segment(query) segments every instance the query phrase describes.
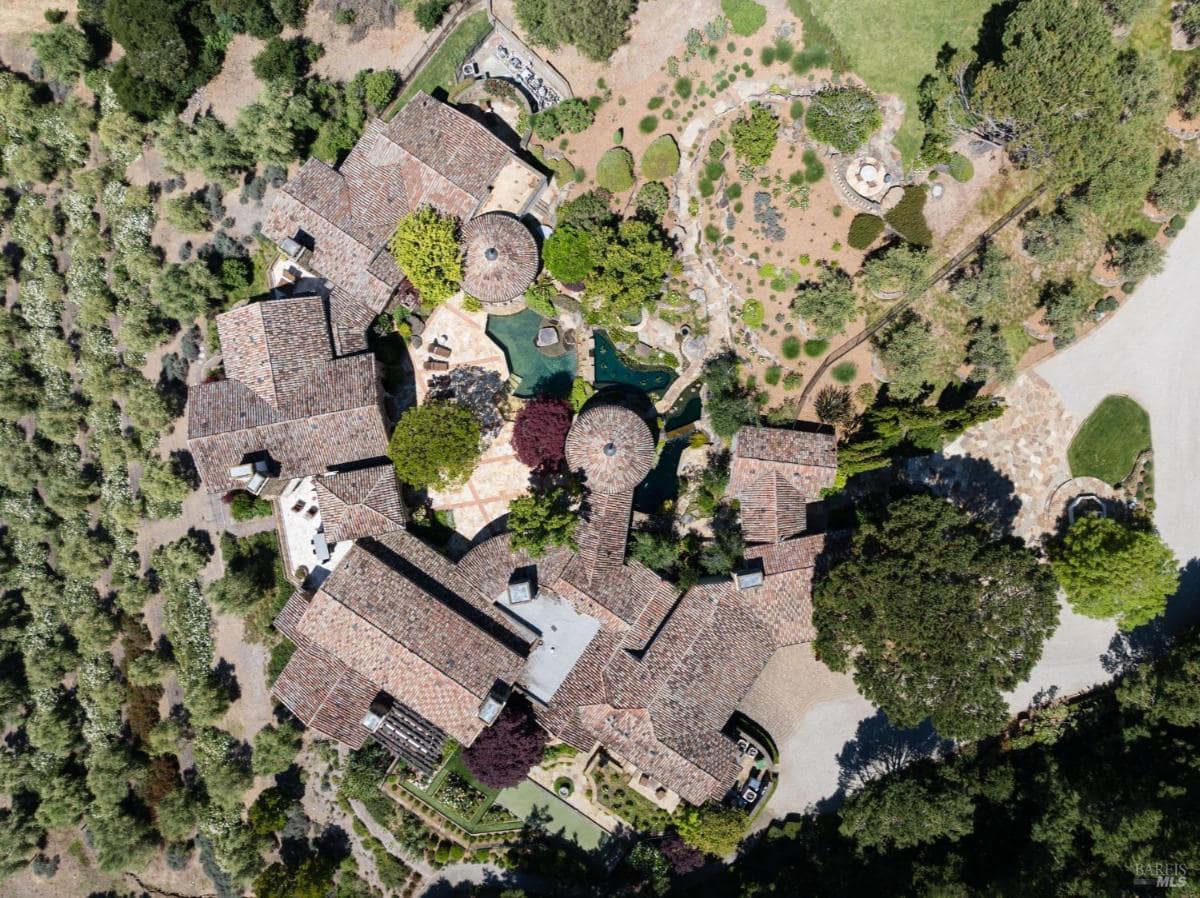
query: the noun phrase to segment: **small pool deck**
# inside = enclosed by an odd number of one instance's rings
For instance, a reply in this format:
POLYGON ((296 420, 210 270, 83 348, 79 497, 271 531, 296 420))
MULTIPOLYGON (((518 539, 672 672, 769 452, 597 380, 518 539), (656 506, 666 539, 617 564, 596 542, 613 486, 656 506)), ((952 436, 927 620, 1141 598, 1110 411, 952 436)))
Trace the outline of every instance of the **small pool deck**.
POLYGON ((433 377, 463 366, 475 366, 499 372, 503 381, 509 379, 510 371, 504 354, 486 333, 487 314, 483 312, 467 312, 462 307, 461 293, 437 307, 427 318, 421 338, 421 346, 408 348, 412 360, 418 402, 424 402, 429 389, 428 381, 433 377), (444 360, 449 366, 446 371, 425 370, 426 360, 444 360), (435 344, 450 349, 450 355, 443 359, 431 354, 431 349, 435 344))

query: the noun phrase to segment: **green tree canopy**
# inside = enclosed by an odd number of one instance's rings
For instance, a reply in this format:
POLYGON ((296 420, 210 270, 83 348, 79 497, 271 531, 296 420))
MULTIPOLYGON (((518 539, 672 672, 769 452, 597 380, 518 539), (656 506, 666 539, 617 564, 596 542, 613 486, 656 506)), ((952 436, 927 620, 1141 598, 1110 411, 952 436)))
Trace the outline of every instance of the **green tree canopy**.
POLYGON ((543 249, 543 261, 546 268, 555 278, 564 283, 571 284, 582 282, 591 274, 595 267, 592 252, 595 241, 592 234, 570 227, 560 227, 546 240, 543 249))
POLYGON ((633 219, 624 221, 603 245, 603 249, 595 259, 596 269, 586 282, 585 296, 588 300, 587 315, 589 322, 619 327, 628 323, 628 319, 636 316, 645 305, 662 293, 664 282, 674 263, 674 255, 660 227, 649 222, 633 219))
POLYGON ((576 549, 575 535, 580 515, 574 506, 571 495, 565 488, 556 486, 543 490, 530 492, 513 500, 510 504, 507 524, 513 549, 527 551, 530 556, 536 558, 542 556, 549 547, 556 546, 576 549))
POLYGON ((458 236, 458 222, 454 217, 441 214, 427 205, 402 218, 390 241, 389 248, 398 265, 419 292, 423 306, 436 306, 457 292, 463 277, 463 255, 458 236))
POLYGON ((832 670, 852 670, 859 689, 899 727, 915 727, 928 717, 942 735, 952 738, 977 738, 995 731, 1007 715, 1003 695, 1026 678, 1040 656, 1043 643, 1057 625, 1054 578, 1029 550, 1013 540, 995 540, 987 529, 945 501, 923 493, 897 499, 863 522, 855 533, 850 555, 817 584, 813 598, 817 653, 832 670))
POLYGON ((815 139, 831 146, 843 153, 850 153, 857 149, 880 127, 882 120, 879 104, 871 93, 859 87, 848 86, 839 88, 827 88, 814 95, 810 102, 806 117, 806 126, 815 139))
POLYGON ((983 67, 975 85, 973 100, 983 114, 1006 135, 1010 155, 1031 165, 1053 159, 1053 176, 1066 183, 1081 180, 1097 170, 1109 154, 1107 145, 1120 121, 1123 105, 1120 72, 1110 23, 1096 0, 1029 0, 1016 6, 1005 25, 1002 58, 983 67))
POLYGON ((479 421, 469 410, 451 401, 441 400, 410 408, 402 414, 389 442, 388 453, 394 464, 400 480, 416 488, 444 489, 465 482, 473 470, 481 453, 481 429, 479 421))
POLYGON ((839 268, 825 269, 820 281, 806 285, 797 293, 792 305, 795 312, 813 325, 820 337, 828 337, 841 332, 854 316, 857 305, 857 294, 850 276, 839 268))
POLYGON ((1077 519, 1059 543, 1051 547, 1053 570, 1073 609, 1082 615, 1098 618, 1117 617, 1120 628, 1129 629, 1147 623, 1163 613, 1168 599, 1177 590, 1180 577, 1176 557, 1147 523, 1139 520, 1124 524, 1108 518, 1082 516, 1077 519))

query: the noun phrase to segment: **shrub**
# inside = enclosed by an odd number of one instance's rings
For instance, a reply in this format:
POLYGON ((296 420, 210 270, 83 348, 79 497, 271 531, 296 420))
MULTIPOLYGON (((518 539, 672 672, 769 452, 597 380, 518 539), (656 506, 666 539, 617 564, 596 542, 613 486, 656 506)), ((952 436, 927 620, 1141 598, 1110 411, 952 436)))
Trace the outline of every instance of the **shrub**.
MULTIPOLYGON (((805 169, 803 174, 804 180, 811 184, 819 182, 824 176, 825 168, 823 164, 812 149, 806 149, 803 155, 803 160, 805 165, 805 169)), ((834 214, 836 218, 840 213, 836 210, 840 208, 835 206, 834 214)))
POLYGON ((779 385, 782 375, 783 368, 778 365, 773 365, 764 372, 764 382, 771 386, 779 385))
POLYGON ((814 409, 820 421, 829 424, 846 424, 853 418, 854 410, 850 391, 844 387, 825 386, 818 393, 814 401, 814 409))
POLYGON ((857 366, 852 362, 847 361, 840 363, 832 368, 831 373, 831 377, 839 383, 844 384, 852 383, 857 373, 857 366))
POLYGON ((808 129, 816 140, 830 145, 844 153, 852 152, 864 143, 879 127, 882 121, 879 105, 870 93, 858 87, 826 88, 814 95, 809 104, 806 121, 808 129))
POLYGON ((432 31, 441 23, 442 19, 450 4, 450 0, 423 0, 414 6, 414 18, 417 24, 426 32, 432 31))
POLYGON ((604 153, 597 166, 596 179, 599 186, 612 193, 619 193, 627 190, 634 184, 634 161, 630 152, 623 147, 613 147, 604 153))
POLYGON ((230 502, 230 514, 235 521, 241 522, 273 515, 273 507, 269 501, 262 498, 243 491, 238 491, 233 496, 230 502))
POLYGON ((1110 262, 1127 280, 1136 282, 1148 276, 1160 273, 1163 269, 1165 252, 1159 244, 1137 233, 1129 233, 1116 236, 1110 240, 1109 247, 1110 262))
POLYGON ((570 227, 560 227, 546 240, 543 249, 543 261, 548 271, 556 278, 564 283, 572 284, 584 281, 594 271, 594 261, 592 256, 593 234, 570 227))
POLYGON ((513 443, 518 460, 532 469, 548 471, 557 469, 564 458, 565 439, 571 423, 571 408, 564 400, 543 396, 534 398, 519 411, 514 424, 513 443))
POLYGON ((674 137, 670 135, 662 135, 654 140, 647 148, 643 154, 641 162, 641 172, 643 177, 652 180, 659 180, 673 176, 677 172, 680 161, 680 153, 674 137))
POLYGON ((729 20, 730 26, 735 33, 741 36, 750 36, 756 33, 766 22, 766 8, 753 0, 722 0, 721 5, 722 12, 729 20))
POLYGON ((640 120, 638 124, 639 131, 644 134, 651 134, 657 129, 659 122, 658 116, 652 115, 647 115, 640 120))
POLYGON ((657 222, 661 220, 669 205, 669 192, 667 186, 658 181, 649 181, 641 186, 636 194, 635 203, 636 212, 641 217, 657 222))
POLYGON ((754 102, 748 116, 741 118, 731 126, 730 132, 735 153, 743 164, 754 167, 761 166, 769 160, 777 141, 778 131, 778 121, 768 106, 754 102))
POLYGON ((927 198, 926 190, 919 187, 910 187, 905 189, 904 195, 898 204, 885 215, 885 222, 905 239, 920 246, 931 246, 933 241, 933 236, 922 211, 927 198))
POLYGON ((650 98, 647 104, 647 108, 652 111, 656 110, 663 106, 665 98, 657 95, 650 98))
POLYGON ((252 60, 252 68, 256 77, 265 82, 279 82, 293 89, 299 82, 307 68, 308 62, 304 50, 304 40, 299 38, 284 40, 278 37, 271 37, 263 48, 252 60))
POLYGON ((763 305, 759 300, 751 298, 746 301, 743 306, 741 312, 741 317, 746 326, 752 329, 758 329, 763 325, 765 317, 765 311, 763 305))
POLYGON ((803 380, 803 375, 799 372, 795 371, 791 371, 783 378, 783 386, 785 390, 792 391, 799 388, 803 380))
POLYGON ((807 321, 815 325, 819 336, 824 337, 840 332, 853 317, 857 304, 857 295, 850 277, 839 269, 827 269, 819 282, 808 284, 796 294, 793 304, 794 310, 807 321))
POLYGON ((802 349, 801 341, 796 336, 788 336, 782 342, 781 347, 781 351, 784 357, 789 360, 794 360, 800 357, 802 349))
POLYGON ((828 348, 828 341, 821 339, 811 339, 806 341, 803 346, 804 354, 812 358, 818 358, 826 352, 828 348))
POLYGON ((674 84, 674 92, 683 100, 688 100, 692 94, 693 84, 691 79, 687 77, 678 77, 674 84))
POLYGON ((883 231, 885 224, 884 220, 875 215, 860 213, 853 218, 850 225, 847 241, 851 247, 861 250, 865 250, 875 242, 883 231))
POLYGON ((973 176, 973 166, 969 159, 960 153, 954 153, 951 157, 948 166, 950 175, 956 180, 964 183, 970 181, 973 176))

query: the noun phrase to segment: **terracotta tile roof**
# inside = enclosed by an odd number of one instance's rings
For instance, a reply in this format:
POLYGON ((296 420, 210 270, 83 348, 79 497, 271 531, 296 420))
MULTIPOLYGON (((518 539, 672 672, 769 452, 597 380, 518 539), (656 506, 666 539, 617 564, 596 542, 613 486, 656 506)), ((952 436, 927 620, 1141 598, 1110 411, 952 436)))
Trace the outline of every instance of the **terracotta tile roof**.
POLYGON ((301 634, 334 660, 330 670, 347 669, 363 681, 372 684, 372 696, 382 691, 408 706, 459 741, 470 744, 482 729, 483 723, 478 714, 482 698, 408 648, 403 643, 324 591, 319 589, 300 623, 301 634))
POLYGON ((314 479, 318 504, 327 539, 331 544, 384 533, 404 526, 408 519, 393 466, 388 461, 378 465, 321 475, 314 479))
MULTIPOLYGON (((321 591, 335 600, 482 700, 498 680, 512 684, 522 670, 528 645, 508 624, 501 612, 472 595, 467 583, 455 575, 439 578, 419 564, 419 559, 387 550, 373 540, 355 545, 322 586, 321 591)), ((419 705, 408 704, 437 724, 437 718, 426 713, 419 705)))
POLYGON ((654 464, 654 441, 647 424, 634 412, 616 404, 599 403, 586 408, 573 422, 566 438, 565 451, 568 466, 573 471, 584 471, 588 488, 594 493, 615 494, 633 490, 646 476, 654 464))
POLYGON ((276 616, 273 622, 275 629, 297 645, 304 645, 303 639, 299 631, 299 622, 311 600, 311 594, 298 589, 293 592, 284 606, 276 616))
MULTIPOLYGON (((568 578, 581 585, 587 585, 619 572, 624 562, 627 538, 632 512, 633 490, 617 493, 590 492, 582 502, 577 537, 579 552, 571 564, 568 578)), ((628 605, 635 597, 612 594, 616 612, 630 620, 637 615, 628 605)), ((596 586, 607 594, 614 592, 602 586, 596 586)))
POLYGON ((748 542, 776 542, 802 533, 807 527, 807 501, 818 497, 822 489, 832 485, 836 472, 836 438, 831 434, 806 432, 764 427, 742 427, 735 436, 730 471, 729 494, 740 501, 742 531, 748 542))
POLYGON ((353 748, 361 747, 370 732, 360 723, 379 691, 375 684, 340 662, 336 657, 318 647, 309 645, 298 648, 283 669, 272 688, 273 695, 293 712, 304 724, 353 748))
POLYGON ((277 467, 276 476, 287 479, 320 473, 333 466, 380 457, 386 454, 387 436, 384 425, 379 369, 372 355, 334 357, 322 300, 316 297, 265 300, 217 316, 228 380, 190 386, 187 410, 188 445, 207 489, 219 493, 235 487, 228 470, 259 453, 266 453, 277 467))
POLYGON ((507 213, 493 212, 476 217, 462 227, 462 241, 465 253, 463 291, 483 302, 504 302, 522 294, 529 286, 539 271, 539 257, 537 245, 528 228, 517 218, 507 213))

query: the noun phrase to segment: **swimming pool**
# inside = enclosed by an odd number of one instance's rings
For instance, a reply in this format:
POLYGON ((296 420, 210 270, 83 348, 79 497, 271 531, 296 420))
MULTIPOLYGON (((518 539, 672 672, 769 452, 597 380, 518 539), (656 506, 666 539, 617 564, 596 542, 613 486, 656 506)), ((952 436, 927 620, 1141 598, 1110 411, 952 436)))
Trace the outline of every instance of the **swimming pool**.
POLYGON ((512 391, 515 396, 525 398, 541 394, 566 397, 569 393, 577 371, 577 357, 574 349, 560 356, 547 356, 536 347, 535 342, 543 317, 536 312, 526 309, 516 314, 503 316, 491 315, 487 318, 486 333, 504 352, 510 371, 520 378, 520 384, 512 391))

